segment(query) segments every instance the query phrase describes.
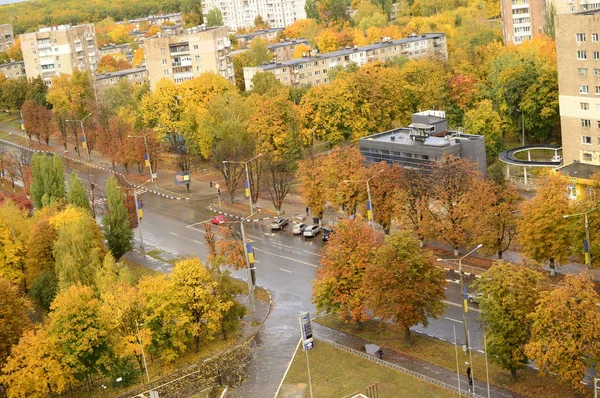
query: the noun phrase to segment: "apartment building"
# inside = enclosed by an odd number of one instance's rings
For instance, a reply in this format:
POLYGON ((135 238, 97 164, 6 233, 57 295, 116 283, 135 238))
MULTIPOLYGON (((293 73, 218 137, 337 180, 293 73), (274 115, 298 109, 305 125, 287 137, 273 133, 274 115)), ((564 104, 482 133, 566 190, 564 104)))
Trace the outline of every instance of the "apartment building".
POLYGON ((359 150, 367 163, 377 163, 384 161, 391 165, 395 164, 407 168, 426 170, 435 162, 439 162, 443 156, 451 156, 469 159, 476 163, 478 171, 484 176, 486 175, 486 160, 485 137, 480 135, 468 134, 448 129, 445 112, 430 110, 413 114, 411 118, 412 123, 408 126, 382 132, 359 139, 359 150))
POLYGON ((579 13, 556 15, 556 39, 560 111, 564 165, 576 162, 600 166, 600 10, 579 13))
POLYGON ((505 44, 519 44, 527 40, 531 40, 535 35, 543 34, 547 4, 545 0, 500 0, 501 10, 501 15, 503 23, 503 34, 505 44))
POLYGON ((145 67, 135 68, 97 75, 94 76, 94 80, 96 89, 96 94, 100 101, 103 97, 103 94, 106 89, 115 85, 121 80, 126 79, 133 84, 137 85, 141 85, 148 81, 148 73, 145 67))
POLYGON ((2 74, 8 79, 13 79, 26 78, 25 68, 23 60, 18 62, 12 62, 8 63, 0 64, 0 74, 2 74))
POLYGON ((600 9, 600 0, 554 0, 553 2, 556 10, 556 14, 560 14, 569 13, 589 11, 597 9, 600 9))
POLYGON ((275 40, 280 32, 283 32, 284 28, 270 28, 272 29, 260 30, 245 34, 238 34, 234 36, 238 42, 239 49, 247 49, 252 41, 252 40, 257 39, 263 40, 270 43, 275 40))
POLYGON ((267 24, 273 28, 283 28, 297 20, 306 18, 306 14, 304 8, 305 4, 305 0, 230 0, 226 1, 218 0, 205 0, 202 5, 205 18, 209 11, 216 8, 221 11, 224 25, 235 31, 241 28, 248 28, 253 27, 255 18, 260 15, 267 24))
MULTIPOLYGON (((145 23, 149 23, 150 25, 161 26, 165 24, 171 24, 182 25, 182 18, 181 13, 168 13, 170 14, 152 15, 141 18, 128 20, 124 23, 135 25, 135 29, 139 29, 141 25, 145 23)), ((123 23, 122 21, 117 23, 123 23)))
MULTIPOLYGON (((295 39, 288 41, 284 41, 267 45, 267 47, 273 55, 273 60, 276 62, 282 62, 287 61, 292 59, 295 50, 298 45, 303 44, 308 46, 308 41, 301 39, 295 39)), ((248 50, 247 47, 246 49, 238 50, 232 52, 232 55, 239 54, 244 52, 248 50)))
POLYGON ((99 53, 100 58, 107 55, 110 55, 117 59, 120 58, 131 60, 133 57, 133 53, 131 49, 131 45, 127 43, 125 44, 119 44, 117 45, 113 44, 109 45, 99 48, 99 53))
POLYGON ((99 58, 99 52, 95 32, 94 24, 85 24, 76 26, 67 25, 55 26, 40 29, 39 31, 20 35, 21 45, 27 78, 29 79, 41 76, 46 84, 50 85, 53 77, 62 74, 72 74, 75 69, 84 70, 95 72, 99 58))
POLYGON ((5 51, 11 46, 14 44, 14 38, 12 25, 8 24, 0 24, 0 51, 4 52, 5 51))
POLYGON ((219 74, 235 84, 233 64, 231 54, 231 46, 229 38, 229 32, 227 27, 217 27, 207 28, 201 26, 181 31, 177 34, 173 34, 166 37, 159 35, 145 40, 144 44, 146 65, 151 88, 152 90, 163 77, 178 84, 196 77, 205 72, 211 72, 219 74))
POLYGON ((314 85, 325 84, 329 83, 328 74, 329 70, 337 66, 346 66, 351 62, 361 66, 368 62, 388 60, 398 56, 405 56, 411 59, 427 57, 436 57, 447 60, 447 45, 444 33, 429 33, 421 35, 412 35, 408 38, 396 40, 385 38, 380 42, 367 46, 348 48, 342 50, 281 62, 275 61, 269 64, 256 67, 244 67, 244 74, 246 90, 252 90, 252 79, 257 72, 272 72, 277 79, 286 85, 314 85))

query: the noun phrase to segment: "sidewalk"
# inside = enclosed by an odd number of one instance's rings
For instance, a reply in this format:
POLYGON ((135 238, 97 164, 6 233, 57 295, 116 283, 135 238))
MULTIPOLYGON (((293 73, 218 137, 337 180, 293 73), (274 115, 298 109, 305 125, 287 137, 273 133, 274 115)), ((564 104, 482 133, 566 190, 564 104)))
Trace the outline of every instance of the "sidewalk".
MULTIPOLYGON (((384 352, 383 361, 400 367, 454 387, 458 385, 456 372, 421 360, 398 353, 390 348, 382 347, 384 352)), ((312 327, 317 339, 329 340, 355 350, 364 352, 365 345, 371 343, 363 339, 345 334, 317 323, 313 322, 312 327)), ((490 392, 492 397, 521 397, 521 395, 499 386, 490 385, 490 392)), ((474 380, 475 390, 475 396, 487 397, 487 386, 485 380, 478 377, 474 380)), ((465 374, 461 374, 460 379, 461 390, 465 390, 468 385, 468 380, 465 374)))

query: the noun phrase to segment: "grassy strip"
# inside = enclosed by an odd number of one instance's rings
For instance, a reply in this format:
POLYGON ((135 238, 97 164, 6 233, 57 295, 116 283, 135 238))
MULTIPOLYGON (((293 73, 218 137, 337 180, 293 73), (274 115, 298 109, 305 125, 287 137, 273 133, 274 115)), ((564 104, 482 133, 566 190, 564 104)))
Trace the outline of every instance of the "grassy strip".
MULTIPOLYGON (((436 339, 413 333, 413 344, 410 348, 403 345, 403 334, 390 328, 382 327, 379 322, 371 321, 364 323, 362 328, 352 325, 346 324, 334 315, 326 315, 315 319, 318 323, 347 334, 362 338, 368 341, 394 350, 399 353, 419 359, 455 371, 456 367, 455 349, 453 345, 436 339)), ((562 398, 576 395, 571 387, 558 382, 555 378, 541 375, 533 369, 528 368, 519 372, 517 381, 512 381, 509 372, 501 368, 493 362, 489 362, 489 371, 490 383, 509 389, 528 397, 562 398)), ((485 383, 485 355, 473 351, 473 370, 475 379, 481 383, 485 383)), ((460 353, 459 361, 463 362, 468 360, 468 357, 460 353)))
POLYGON ((124 266, 126 266, 133 276, 135 281, 139 281, 142 277, 147 276, 154 276, 160 273, 144 266, 123 258, 119 262, 124 266))
MULTIPOLYGON (((454 397, 456 394, 364 359, 356 357, 349 353, 337 349, 325 343, 321 343, 317 340, 314 348, 308 352, 309 356, 313 393, 317 397, 343 397, 355 393, 365 393, 365 388, 376 382, 378 386, 379 396, 384 397, 402 396, 407 397, 454 397)), ((296 392, 305 391, 304 396, 308 396, 306 361, 305 353, 300 349, 297 353, 286 377, 279 395, 280 398, 301 396, 296 392)))
POLYGON ((5 123, 11 126, 11 127, 19 129, 20 127, 20 115, 17 113, 12 113, 0 112, 0 123, 5 123))

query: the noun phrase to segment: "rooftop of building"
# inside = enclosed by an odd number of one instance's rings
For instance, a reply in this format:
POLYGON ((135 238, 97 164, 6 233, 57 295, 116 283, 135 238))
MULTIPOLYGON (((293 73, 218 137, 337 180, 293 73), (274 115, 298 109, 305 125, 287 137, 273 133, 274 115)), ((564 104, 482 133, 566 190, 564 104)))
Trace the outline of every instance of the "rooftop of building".
POLYGON ((119 49, 122 48, 129 48, 130 46, 130 44, 126 43, 124 44, 111 44, 98 48, 101 50, 119 49))
POLYGON ((590 9, 592 10, 588 10, 580 12, 578 12, 570 15, 591 15, 600 14, 600 9, 590 9))
POLYGON ((410 43, 423 40, 424 39, 432 39, 445 37, 445 33, 427 33, 420 35, 412 36, 402 39, 384 41, 365 46, 344 49, 340 50, 316 55, 316 56, 305 57, 287 61, 259 66, 257 67, 266 71, 275 69, 286 66, 292 66, 307 62, 316 61, 325 58, 331 58, 350 54, 359 51, 367 51, 381 48, 385 48, 393 45, 410 43))
POLYGON ((183 28, 179 25, 173 26, 167 28, 163 28, 163 31, 147 39, 152 39, 170 37, 184 36, 213 31, 219 29, 223 28, 223 26, 206 27, 205 25, 200 25, 195 27, 187 28, 183 28))
POLYGON ((14 61, 16 62, 12 62, 0 63, 0 68, 3 68, 11 66, 24 66, 24 61, 14 61))
POLYGON ((40 28, 37 32, 37 33, 42 33, 54 31, 63 31, 71 29, 73 29, 81 27, 94 27, 94 24, 90 23, 85 24, 75 25, 69 24, 59 25, 55 25, 47 27, 40 28))
POLYGON ((108 79, 115 77, 122 77, 128 75, 138 73, 145 72, 148 70, 144 67, 140 67, 138 68, 133 68, 119 71, 95 75, 95 79, 97 80, 101 80, 108 79))
POLYGON ((139 22, 148 21, 156 19, 161 19, 177 17, 181 17, 181 13, 168 13, 170 14, 152 15, 136 19, 131 19, 126 22, 130 23, 134 23, 139 22))
POLYGON ((284 30, 284 28, 271 28, 269 29, 261 30, 245 34, 243 34, 235 35, 236 38, 241 39, 250 39, 255 37, 258 36, 271 33, 276 33, 280 32, 284 30))
POLYGON ((569 177, 576 178, 587 179, 591 179, 592 174, 600 173, 600 166, 578 162, 574 162, 557 168, 558 172, 569 177))
POLYGON ((294 40, 290 40, 281 42, 281 41, 276 43, 270 44, 267 46, 269 49, 273 49, 297 44, 308 44, 308 41, 305 39, 292 39, 294 40))

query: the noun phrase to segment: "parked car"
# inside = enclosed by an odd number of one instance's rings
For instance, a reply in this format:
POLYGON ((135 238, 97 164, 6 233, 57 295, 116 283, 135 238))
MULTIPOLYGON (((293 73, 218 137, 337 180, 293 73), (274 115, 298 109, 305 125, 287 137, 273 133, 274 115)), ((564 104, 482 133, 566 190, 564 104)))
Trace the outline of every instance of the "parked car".
POLYGON ((295 235, 300 235, 303 233, 305 229, 308 225, 303 223, 299 223, 301 224, 295 224, 292 229, 292 233, 295 235))
POLYGON ((323 228, 322 231, 322 240, 325 242, 329 241, 331 237, 331 235, 335 232, 330 228, 323 228))
POLYGON ((318 235, 321 231, 321 227, 318 225, 312 225, 307 227, 306 227, 303 232, 304 237, 314 237, 318 235))
POLYGON ((306 216, 302 214, 297 214, 293 216, 294 221, 301 223, 301 222, 305 220, 306 216))
POLYGON ((227 223, 227 218, 222 215, 216 215, 211 219, 211 223, 215 225, 220 225, 225 223, 226 221, 227 223))
POLYGON ((289 222, 289 220, 285 218, 276 218, 271 224, 271 230, 280 230, 284 228, 289 222))
POLYGON ((480 301, 483 296, 483 293, 468 293, 467 296, 468 301, 471 303, 479 304, 480 301))

